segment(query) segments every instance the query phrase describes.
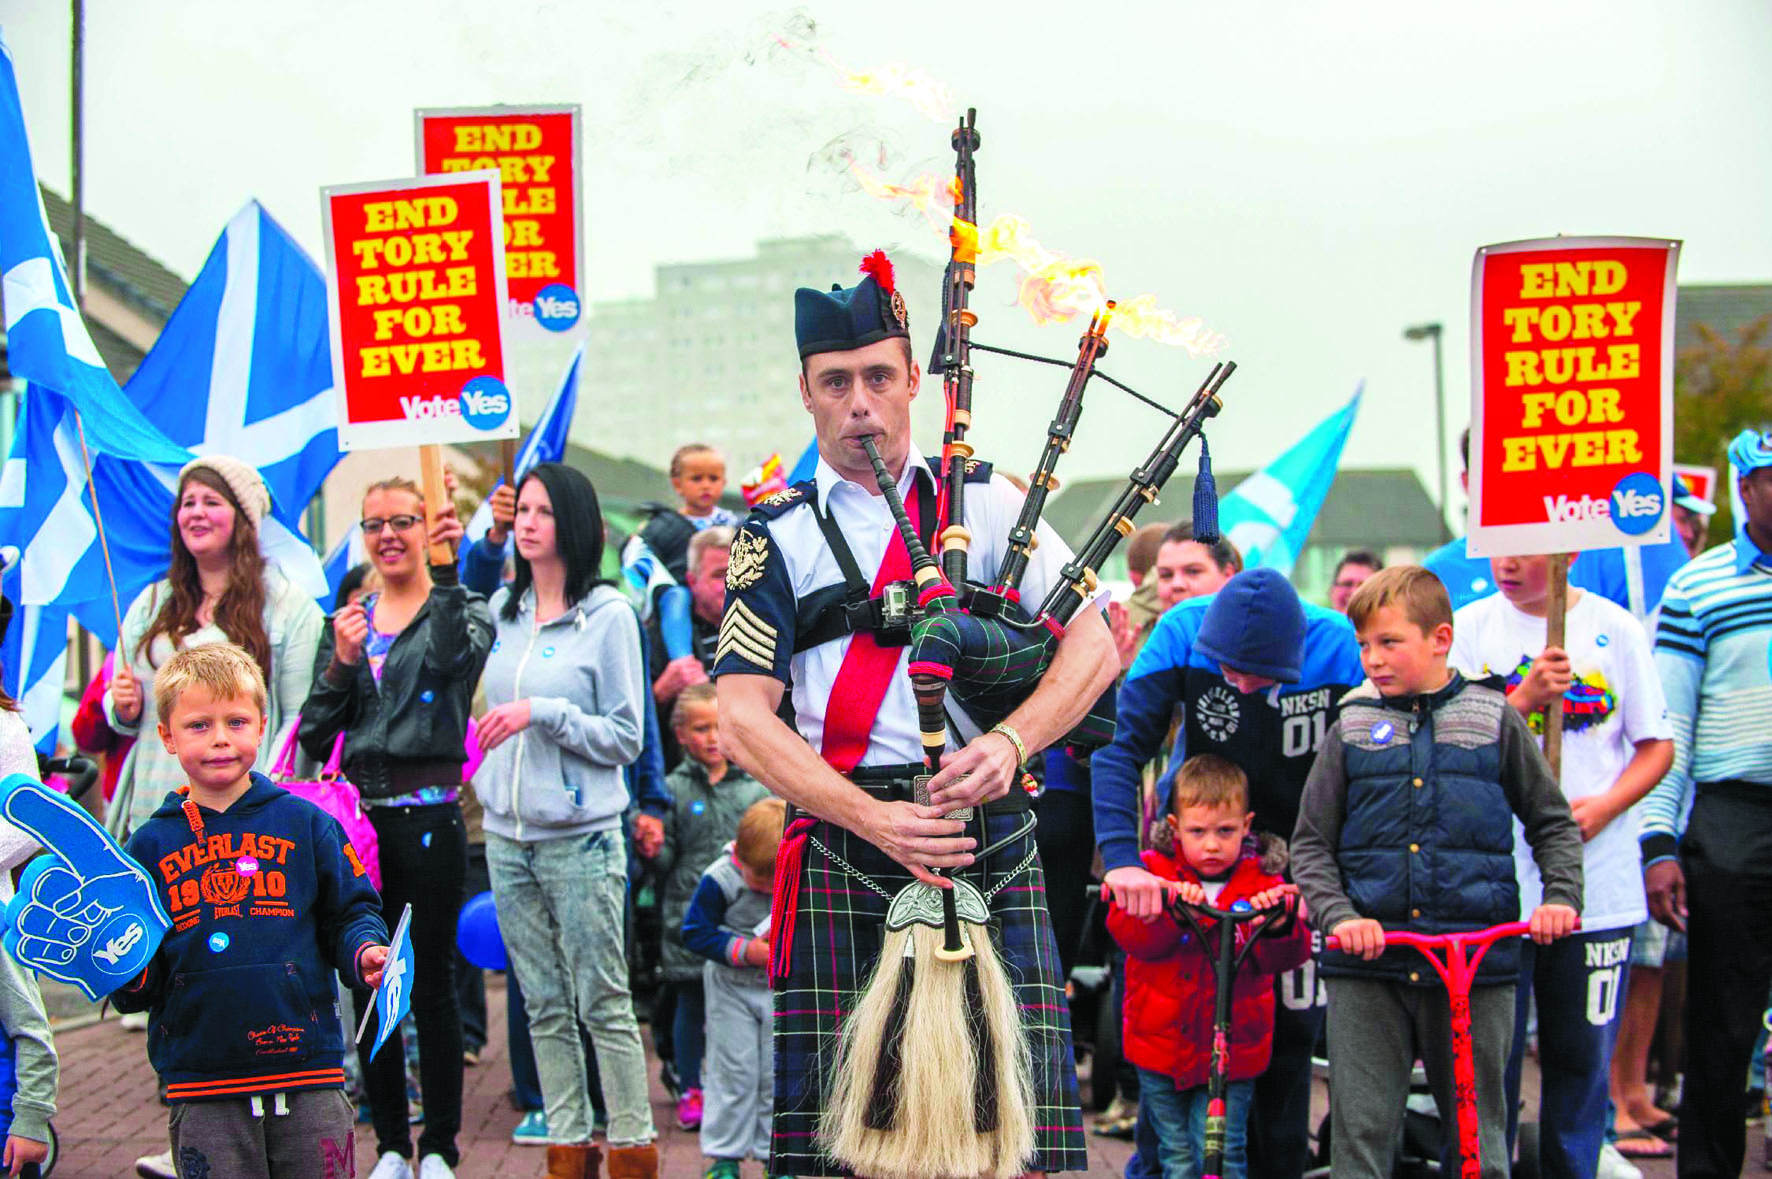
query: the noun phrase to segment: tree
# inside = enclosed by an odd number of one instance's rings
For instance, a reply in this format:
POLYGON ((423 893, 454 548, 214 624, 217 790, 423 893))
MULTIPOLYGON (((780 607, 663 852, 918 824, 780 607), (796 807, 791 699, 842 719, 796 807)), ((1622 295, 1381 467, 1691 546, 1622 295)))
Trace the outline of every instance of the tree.
POLYGON ((1727 485, 1732 478, 1727 459, 1728 444, 1743 428, 1762 429, 1772 420, 1772 349, 1766 341, 1772 330, 1772 315, 1744 326, 1733 343, 1703 323, 1696 326, 1700 342, 1677 355, 1675 374, 1674 452, 1679 461, 1708 464, 1719 469, 1725 481, 1717 493, 1718 509, 1710 528, 1711 544, 1734 537, 1734 527, 1727 485))

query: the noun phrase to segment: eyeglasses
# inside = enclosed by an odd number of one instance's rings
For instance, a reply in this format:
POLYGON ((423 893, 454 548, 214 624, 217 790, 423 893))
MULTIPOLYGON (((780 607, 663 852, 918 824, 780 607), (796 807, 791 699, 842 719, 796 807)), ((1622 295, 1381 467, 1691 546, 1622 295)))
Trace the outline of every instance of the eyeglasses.
POLYGON ((407 514, 403 514, 385 518, 364 518, 359 524, 365 536, 375 536, 380 534, 386 526, 398 532, 406 532, 422 522, 423 517, 407 514))

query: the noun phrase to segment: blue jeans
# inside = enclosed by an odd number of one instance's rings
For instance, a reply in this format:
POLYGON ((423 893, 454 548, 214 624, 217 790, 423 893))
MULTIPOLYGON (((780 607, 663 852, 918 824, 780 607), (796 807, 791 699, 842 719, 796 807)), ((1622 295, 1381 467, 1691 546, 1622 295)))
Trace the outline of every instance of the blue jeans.
POLYGON ((1521 981, 1517 987, 1514 1041, 1505 1076, 1509 1143, 1514 1142, 1529 1000, 1536 996, 1541 1077, 1539 1173, 1547 1179, 1593 1179, 1607 1131, 1609 1104, 1608 1078, 1628 974, 1631 928, 1573 934, 1547 946, 1523 942, 1521 981))
MULTIPOLYGON (((1140 1068, 1140 1105, 1157 1139, 1163 1179, 1199 1179, 1204 1161, 1204 1144, 1208 1104, 1208 1088, 1204 1085, 1177 1091, 1173 1078, 1140 1068)), ((1239 1081, 1227 1085, 1225 1146, 1221 1173, 1224 1179, 1245 1179, 1247 1172, 1247 1121, 1254 1088, 1253 1081, 1239 1081)))
POLYGON ((504 941, 515 971, 521 979, 552 1138, 565 1145, 591 1142, 593 1118, 579 1031, 581 1021, 592 1040, 609 1110, 608 1142, 615 1147, 638 1145, 654 1139, 644 1053, 628 984, 624 929, 628 856, 619 829, 547 841, 519 842, 487 833, 488 863, 504 941))
POLYGON ((703 1058, 706 1051, 705 1016, 706 1001, 703 982, 696 981, 674 984, 676 995, 672 1034, 675 1047, 675 1065, 679 1082, 685 1091, 703 1089, 702 1068, 703 1058))

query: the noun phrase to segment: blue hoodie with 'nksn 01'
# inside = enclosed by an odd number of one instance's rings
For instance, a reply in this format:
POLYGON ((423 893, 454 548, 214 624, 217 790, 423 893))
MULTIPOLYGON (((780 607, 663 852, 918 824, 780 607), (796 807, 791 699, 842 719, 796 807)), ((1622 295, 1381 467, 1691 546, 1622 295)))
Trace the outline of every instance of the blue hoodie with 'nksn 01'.
MULTIPOLYGON (((1272 569, 1257 568, 1238 574, 1216 594, 1181 602, 1164 614, 1130 670, 1118 698, 1118 726, 1114 742, 1090 758, 1096 830, 1106 869, 1139 866, 1138 802, 1142 768, 1165 750, 1173 721, 1176 729, 1171 768, 1190 755, 1210 752, 1229 758, 1248 775, 1255 828, 1290 838, 1304 781, 1340 696, 1364 679, 1353 629, 1342 614, 1300 600, 1285 578, 1272 569), (1273 686, 1248 694, 1238 692, 1221 674, 1224 668, 1276 681, 1273 686)), ((1167 806, 1168 780, 1159 785, 1160 803, 1167 806)))

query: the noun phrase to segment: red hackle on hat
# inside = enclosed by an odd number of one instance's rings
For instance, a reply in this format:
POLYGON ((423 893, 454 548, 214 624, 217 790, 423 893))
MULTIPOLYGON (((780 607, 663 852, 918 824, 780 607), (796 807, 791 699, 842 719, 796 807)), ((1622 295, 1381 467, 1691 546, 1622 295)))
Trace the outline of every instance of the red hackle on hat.
POLYGON ((891 296, 895 291, 895 280, 893 264, 883 250, 877 249, 862 260, 859 269, 862 274, 873 276, 884 293, 891 296))

